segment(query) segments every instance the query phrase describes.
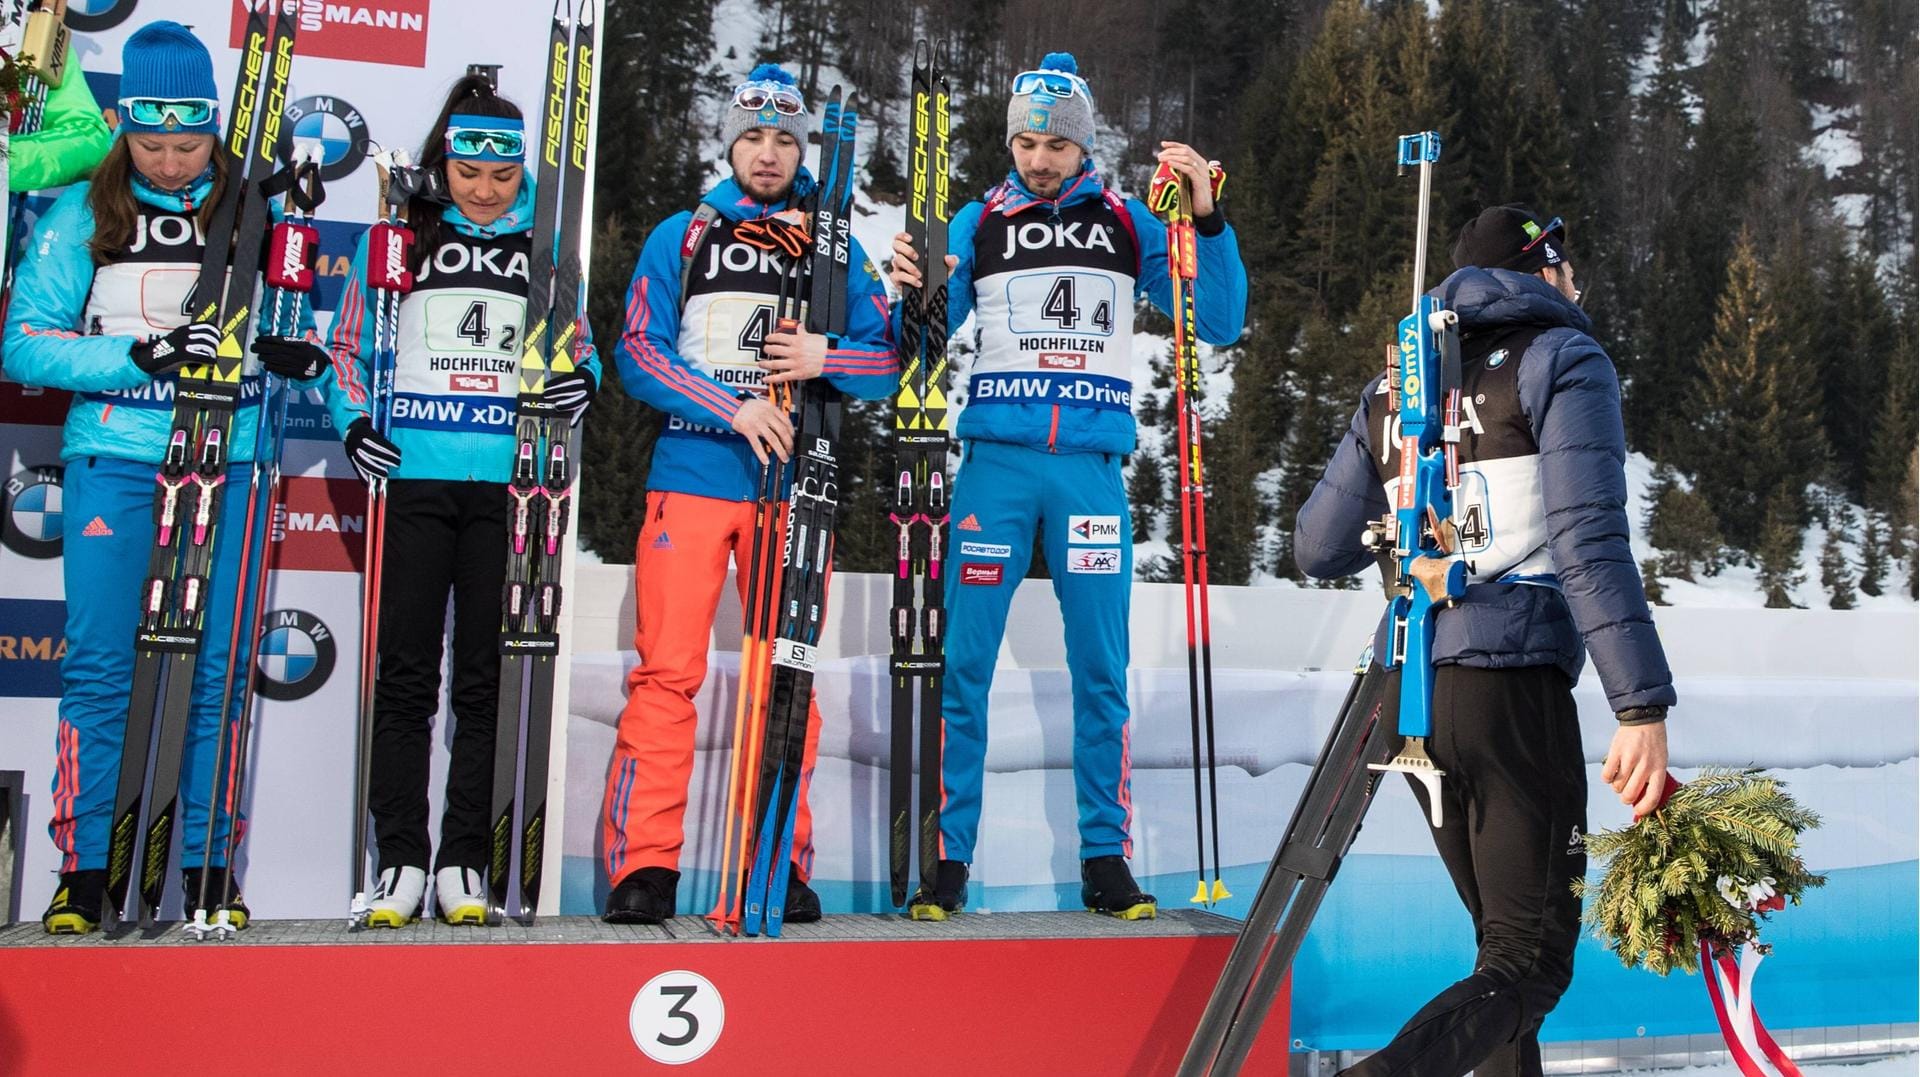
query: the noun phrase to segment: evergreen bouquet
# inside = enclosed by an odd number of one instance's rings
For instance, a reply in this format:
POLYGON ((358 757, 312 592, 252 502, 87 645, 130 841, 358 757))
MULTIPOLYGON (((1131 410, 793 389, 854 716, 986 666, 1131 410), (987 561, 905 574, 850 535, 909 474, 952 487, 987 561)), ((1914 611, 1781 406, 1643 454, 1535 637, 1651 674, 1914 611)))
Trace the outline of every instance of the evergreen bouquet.
POLYGON ((4 107, 4 121, 10 122, 12 114, 20 109, 24 103, 26 91, 31 80, 36 77, 37 69, 35 57, 22 53, 10 54, 0 48, 0 107, 4 107))
POLYGON ((1757 769, 1706 768, 1690 783, 1671 788, 1660 808, 1623 828, 1587 836, 1588 855, 1607 865, 1599 882, 1576 881, 1573 889, 1587 904, 1584 920, 1628 968, 1637 965, 1657 974, 1698 971, 1704 942, 1716 956, 1730 954, 1749 944, 1763 955, 1768 949, 1757 941, 1762 921, 1789 903, 1799 905, 1804 891, 1825 884, 1825 876, 1809 872, 1798 854, 1798 836, 1821 823, 1817 814, 1800 806, 1779 781, 1757 769))

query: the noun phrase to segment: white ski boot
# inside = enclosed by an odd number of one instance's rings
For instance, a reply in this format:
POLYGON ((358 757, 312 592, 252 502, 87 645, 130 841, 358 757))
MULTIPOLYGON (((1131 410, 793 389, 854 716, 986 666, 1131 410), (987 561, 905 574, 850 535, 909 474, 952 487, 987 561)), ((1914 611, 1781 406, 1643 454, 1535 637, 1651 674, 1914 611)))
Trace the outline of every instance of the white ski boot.
POLYGON ((450 866, 439 869, 435 876, 435 894, 442 921, 449 924, 484 925, 487 918, 487 898, 481 873, 473 869, 450 866))
POLYGON ((364 922, 367 927, 399 928, 418 921, 422 908, 427 878, 424 868, 405 866, 381 870, 375 891, 367 906, 364 922))

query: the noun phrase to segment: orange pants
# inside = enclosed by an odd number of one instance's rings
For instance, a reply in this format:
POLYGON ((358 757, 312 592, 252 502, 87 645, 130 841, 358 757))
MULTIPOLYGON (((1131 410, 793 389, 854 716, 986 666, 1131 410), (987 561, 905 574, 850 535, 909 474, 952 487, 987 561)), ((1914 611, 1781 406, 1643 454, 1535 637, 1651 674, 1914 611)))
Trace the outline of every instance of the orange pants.
MULTIPOLYGON (((731 556, 736 565, 741 602, 745 605, 755 528, 755 504, 658 491, 648 493, 646 517, 636 548, 636 648, 640 660, 627 677, 628 698, 620 717, 605 799, 603 834, 608 880, 613 884, 644 866, 678 869, 696 734, 694 698, 706 678, 708 640, 731 556)), ((821 723, 816 699, 811 696, 793 843, 794 871, 803 882, 809 878, 813 858, 811 813, 808 803, 821 723)), ((785 504, 777 510, 776 536, 784 537, 785 504)), ((711 716, 713 720, 731 721, 731 714, 711 716)), ((779 557, 778 537, 770 553, 779 557)))

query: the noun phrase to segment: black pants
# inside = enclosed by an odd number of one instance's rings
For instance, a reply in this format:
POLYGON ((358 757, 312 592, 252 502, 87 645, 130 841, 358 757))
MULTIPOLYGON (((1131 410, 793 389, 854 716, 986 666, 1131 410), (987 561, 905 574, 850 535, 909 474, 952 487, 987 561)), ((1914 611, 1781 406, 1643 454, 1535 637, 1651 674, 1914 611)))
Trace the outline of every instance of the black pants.
POLYGON ((507 493, 503 484, 460 481, 396 480, 389 482, 380 610, 379 665, 372 739, 370 799, 381 868, 428 865, 428 787, 432 745, 432 721, 440 707, 440 680, 449 590, 453 595, 452 716, 451 758, 436 869, 450 866, 485 869, 501 659, 498 642, 507 549, 507 493))
MULTIPOLYGON (((1473 973, 1444 990, 1411 1018, 1384 1049, 1346 1072, 1360 1077, 1535 1077, 1543 1073, 1537 1031, 1570 983, 1581 908, 1570 886, 1585 874, 1586 774, 1570 682, 1555 666, 1495 671, 1443 665, 1435 673, 1433 736, 1427 745, 1442 777, 1443 826, 1431 835, 1474 924, 1478 951, 1473 973)), ((1409 779, 1424 812, 1428 806, 1424 787, 1409 779)))

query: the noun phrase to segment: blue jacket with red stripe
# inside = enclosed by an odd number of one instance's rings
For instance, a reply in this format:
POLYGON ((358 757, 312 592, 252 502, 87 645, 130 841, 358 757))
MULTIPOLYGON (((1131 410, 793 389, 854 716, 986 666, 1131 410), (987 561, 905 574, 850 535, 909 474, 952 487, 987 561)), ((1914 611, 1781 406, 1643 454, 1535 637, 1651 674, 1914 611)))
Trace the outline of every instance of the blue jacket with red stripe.
MULTIPOLYGON (((666 413, 668 425, 654 449, 648 488, 741 502, 755 498, 759 465, 747 442, 729 425, 744 400, 761 392, 760 348, 777 317, 782 282, 795 267, 792 262, 735 234, 737 224, 771 216, 784 207, 754 201, 727 179, 701 199, 718 214, 702 223, 689 210, 658 224, 643 247, 628 294, 627 317, 617 349, 617 367, 627 393, 666 413)), ((884 399, 898 388, 899 371, 884 285, 857 240, 851 242, 846 332, 827 353, 822 377, 847 395, 864 399, 884 399)), ((815 184, 804 168, 796 176, 795 189, 803 197, 815 184)), ((797 292, 803 299, 807 291, 808 258, 801 260, 797 292)))
MULTIPOLYGON (((1090 157, 1079 174, 1051 199, 1033 194, 1014 171, 982 201, 969 202, 952 217, 948 234, 949 253, 958 258, 948 281, 949 332, 955 332, 973 314, 979 338, 956 428, 959 439, 1007 442, 1055 452, 1129 453, 1137 442, 1133 412, 1134 304, 1140 296, 1175 317, 1169 271, 1167 226, 1138 199, 1121 197, 1106 187, 1090 157)), ((1196 338, 1217 346, 1233 344, 1244 330, 1249 285, 1234 231, 1219 210, 1195 221, 1197 278, 1193 286, 1196 338)))
MULTIPOLYGON (((172 427, 177 371, 154 377, 132 362, 132 345, 164 334, 189 320, 183 308, 196 283, 204 245, 195 216, 211 189, 212 179, 201 178, 185 193, 165 193, 136 180, 131 189, 139 211, 129 245, 105 265, 95 266, 89 244, 96 230, 86 182, 68 188, 38 221, 19 263, 4 336, 6 376, 23 384, 73 391, 64 433, 62 458, 108 457, 156 464, 162 459, 172 427)), ((319 341, 307 297, 262 287, 256 331, 319 341)), ((229 452, 235 463, 253 460, 264 384, 256 358, 246 356, 229 452)))

